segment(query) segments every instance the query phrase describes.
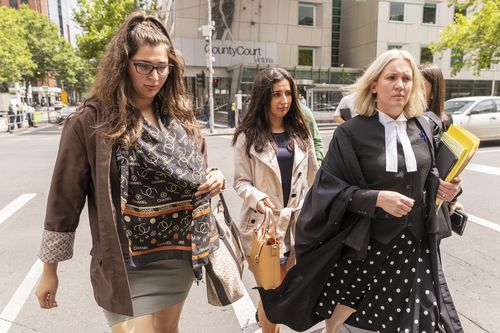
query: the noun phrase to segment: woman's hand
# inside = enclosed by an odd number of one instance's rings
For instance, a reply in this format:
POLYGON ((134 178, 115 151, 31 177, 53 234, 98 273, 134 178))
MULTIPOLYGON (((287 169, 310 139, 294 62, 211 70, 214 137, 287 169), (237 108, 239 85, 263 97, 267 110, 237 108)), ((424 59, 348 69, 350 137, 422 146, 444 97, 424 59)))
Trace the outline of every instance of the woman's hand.
POLYGON ((458 202, 454 202, 450 204, 449 207, 450 212, 449 213, 450 217, 456 210, 464 210, 464 206, 460 203, 458 202))
POLYGON ((461 181, 462 183, 461 177, 457 176, 450 182, 446 182, 440 179, 440 184, 438 189, 437 196, 440 199, 445 202, 451 202, 456 196, 460 191, 461 187, 461 181))
POLYGON ((207 181, 198 187, 195 195, 198 196, 202 194, 210 193, 211 198, 219 194, 223 188, 225 183, 225 178, 222 172, 217 168, 212 168, 207 171, 207 181))
POLYGON ((258 212, 262 214, 266 213, 265 212, 265 208, 268 207, 273 209, 275 207, 269 199, 270 198, 264 198, 258 202, 256 207, 258 212))
POLYGON ((377 197, 376 206, 382 208, 386 212, 396 217, 402 217, 406 215, 411 211, 414 204, 414 200, 401 194, 397 192, 391 191, 380 191, 377 197))
POLYGON ((40 307, 44 309, 50 309, 58 306, 57 302, 55 298, 58 287, 57 263, 44 263, 44 266, 40 281, 37 287, 35 294, 38 300, 40 307))

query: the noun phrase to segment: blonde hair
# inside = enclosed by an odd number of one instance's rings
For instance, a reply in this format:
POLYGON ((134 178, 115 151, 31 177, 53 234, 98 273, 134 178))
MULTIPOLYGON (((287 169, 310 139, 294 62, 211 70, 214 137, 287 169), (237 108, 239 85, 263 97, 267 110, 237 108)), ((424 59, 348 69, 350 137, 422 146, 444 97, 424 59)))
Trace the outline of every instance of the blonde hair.
POLYGON ((377 95, 373 93, 371 87, 373 82, 377 82, 382 72, 390 62, 396 59, 407 60, 412 70, 412 88, 408 102, 403 108, 403 112, 408 119, 422 115, 426 108, 425 93, 424 85, 422 77, 417 67, 413 57, 409 52, 402 50, 390 50, 383 53, 373 61, 361 77, 352 85, 347 87, 346 91, 357 94, 354 101, 354 110, 357 114, 365 116, 373 116, 375 113, 377 95))

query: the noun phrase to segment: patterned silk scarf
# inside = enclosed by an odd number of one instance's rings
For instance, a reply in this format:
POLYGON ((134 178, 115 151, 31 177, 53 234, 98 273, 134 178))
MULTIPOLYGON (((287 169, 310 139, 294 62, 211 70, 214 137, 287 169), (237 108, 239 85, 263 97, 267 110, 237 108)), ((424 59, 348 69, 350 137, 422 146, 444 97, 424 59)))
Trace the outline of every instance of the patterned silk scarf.
POLYGON ((208 263, 208 253, 218 248, 218 235, 211 215, 209 194, 198 196, 193 195, 199 186, 206 181, 206 173, 204 159, 196 145, 194 137, 187 134, 184 128, 175 120, 171 119, 164 125, 161 120, 159 129, 144 119, 142 136, 133 147, 128 148, 120 146, 117 152, 117 161, 120 169, 121 181, 120 185, 122 225, 129 243, 129 265, 138 267, 147 263, 163 259, 176 259, 191 260, 195 272, 208 263))

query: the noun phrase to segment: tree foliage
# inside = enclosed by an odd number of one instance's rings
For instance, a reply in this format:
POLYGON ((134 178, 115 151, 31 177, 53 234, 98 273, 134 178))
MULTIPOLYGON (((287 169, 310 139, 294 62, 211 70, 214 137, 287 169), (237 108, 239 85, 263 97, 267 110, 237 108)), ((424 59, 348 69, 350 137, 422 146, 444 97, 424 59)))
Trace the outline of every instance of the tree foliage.
POLYGON ((72 45, 61 36, 57 25, 44 16, 23 5, 18 10, 0 5, 0 82, 9 82, 22 80, 26 83, 30 82, 33 86, 37 80, 44 81, 49 77, 55 78, 61 83, 71 86, 77 85, 82 75, 78 70, 85 67, 84 60, 78 57, 72 45))
POLYGON ((119 27, 130 13, 137 9, 145 11, 149 13, 157 13, 159 9, 158 1, 132 0, 78 0, 78 5, 73 14, 75 20, 81 28, 83 33, 77 37, 78 48, 81 56, 89 61, 95 67, 96 67, 105 49, 105 47, 119 27))
POLYGON ((468 11, 468 16, 459 13, 455 14, 455 20, 442 31, 439 41, 430 45, 431 50, 435 53, 440 53, 447 49, 451 49, 456 54, 463 54, 464 62, 455 62, 452 66, 452 71, 454 75, 463 68, 470 68, 477 74, 483 69, 488 69, 491 65, 500 62, 500 1, 496 0, 449 0, 449 5, 457 6, 463 12, 468 11))
POLYGON ((35 64, 32 59, 30 51, 28 49, 27 42, 24 38, 23 28, 17 25, 20 16, 17 10, 2 6, 0 8, 0 82, 8 82, 20 80, 23 75, 32 73, 35 68, 35 64))

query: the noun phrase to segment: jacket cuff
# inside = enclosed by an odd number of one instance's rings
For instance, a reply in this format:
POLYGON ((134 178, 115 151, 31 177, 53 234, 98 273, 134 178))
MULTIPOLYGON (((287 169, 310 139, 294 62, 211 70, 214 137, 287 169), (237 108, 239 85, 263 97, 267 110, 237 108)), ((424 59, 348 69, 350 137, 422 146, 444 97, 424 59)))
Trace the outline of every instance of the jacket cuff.
POLYGON ((377 198, 379 191, 377 190, 369 190, 359 189, 354 192, 349 203, 347 208, 349 211, 359 215, 368 217, 372 218, 375 217, 376 209, 376 204, 377 198))
POLYGON ((47 263, 54 263, 70 259, 73 255, 73 249, 75 236, 75 232, 58 232, 46 230, 43 231, 41 247, 38 256, 41 261, 47 263))

